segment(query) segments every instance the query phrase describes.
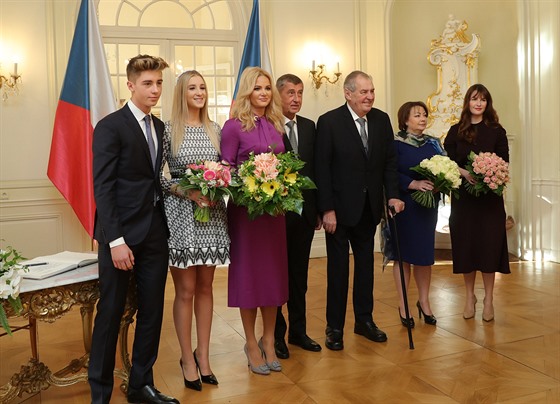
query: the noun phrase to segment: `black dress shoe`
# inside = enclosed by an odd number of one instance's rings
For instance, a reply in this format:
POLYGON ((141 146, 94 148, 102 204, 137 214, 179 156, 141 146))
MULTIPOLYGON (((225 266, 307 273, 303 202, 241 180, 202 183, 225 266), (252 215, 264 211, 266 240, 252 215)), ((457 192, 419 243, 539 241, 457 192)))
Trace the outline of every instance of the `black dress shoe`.
POLYGON ((127 399, 128 403, 141 403, 156 404, 171 403, 180 404, 179 400, 161 393, 153 386, 149 385, 145 385, 140 389, 134 389, 129 386, 127 393, 127 399))
POLYGON ((276 356, 280 359, 288 359, 289 357, 289 351, 287 346, 283 338, 279 339, 275 339, 274 345, 276 356))
POLYGON ((291 344, 298 346, 305 350, 314 352, 318 352, 322 349, 320 345, 315 341, 308 336, 304 335, 300 337, 293 337, 289 336, 287 341, 291 344))
MULTIPOLYGON (((432 314, 433 315, 427 315, 423 310, 419 301, 418 300, 416 305, 418 309, 419 313, 419 318, 421 319, 423 315, 424 317, 424 322, 427 324, 432 325, 436 325, 437 321, 436 317, 432 314)), ((483 318, 484 320, 484 315, 483 318)))
POLYGON ((180 363, 181 371, 183 375, 184 383, 185 387, 186 387, 193 390, 200 391, 202 390, 202 385, 200 379, 198 378, 194 380, 187 380, 184 374, 183 369, 182 359, 180 359, 180 363))
POLYGON ((196 348, 193 352, 193 355, 194 359, 197 369, 200 373, 200 379, 202 383, 214 385, 218 385, 219 383, 215 375, 212 373, 209 375, 203 375, 201 372, 196 353, 196 348))
POLYGON ((326 338, 325 345, 328 349, 333 350, 342 350, 344 346, 343 345, 343 330, 334 329, 327 325, 326 332, 326 338))
POLYGON ((356 323, 354 329, 354 333, 361 335, 372 341, 377 342, 383 342, 387 341, 387 336, 384 332, 379 329, 373 321, 369 322, 356 323))
POLYGON ((401 316, 400 313, 400 308, 398 308, 400 321, 403 326, 408 328, 410 325, 410 328, 414 328, 415 326, 414 318, 410 317, 409 317, 408 321, 407 318, 401 316))

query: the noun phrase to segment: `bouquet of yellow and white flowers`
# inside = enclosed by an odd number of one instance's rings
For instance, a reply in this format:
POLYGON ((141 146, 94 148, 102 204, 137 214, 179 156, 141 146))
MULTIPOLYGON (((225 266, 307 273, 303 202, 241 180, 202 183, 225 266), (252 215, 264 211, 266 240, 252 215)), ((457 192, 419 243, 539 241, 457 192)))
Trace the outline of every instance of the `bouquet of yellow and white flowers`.
MULTIPOLYGON (((439 155, 435 155, 429 159, 422 160, 419 165, 412 167, 411 170, 420 174, 426 179, 433 182, 435 191, 448 195, 453 195, 458 199, 458 189, 461 184, 461 178, 458 166, 453 160, 446 156, 439 155)), ((412 199, 421 205, 428 208, 434 208, 436 204, 433 191, 416 191, 411 194, 412 199)))
MULTIPOLYGON (((22 278, 20 272, 26 270, 26 266, 19 264, 20 261, 24 259, 16 250, 9 246, 4 250, 0 249, 0 299, 8 301, 16 313, 20 313, 22 309, 22 305, 19 296, 20 285, 22 278)), ((9 335, 12 335, 7 316, 2 304, 0 304, 0 324, 9 335)))
MULTIPOLYGON (((232 180, 231 171, 230 166, 219 162, 211 161, 206 161, 188 165, 184 175, 179 182, 179 187, 184 190, 195 189, 200 191, 202 195, 207 196, 211 202, 215 202, 227 195, 231 196, 231 192, 228 188, 232 180)), ((200 222, 208 222, 210 218, 210 206, 201 207, 197 206, 194 212, 195 219, 200 222)))
POLYGON ((233 175, 237 178, 236 185, 232 185, 233 198, 236 204, 247 207, 249 216, 251 219, 264 214, 268 214, 272 216, 282 215, 289 211, 301 214, 303 209, 303 202, 302 189, 316 189, 315 185, 310 178, 300 175, 298 171, 306 164, 291 151, 290 152, 275 154, 271 152, 258 154, 251 153, 248 159, 239 166, 237 172, 233 175))
POLYGON ((466 168, 476 180, 475 185, 471 184, 465 180, 465 187, 467 191, 473 195, 478 196, 481 194, 485 194, 490 191, 501 197, 504 189, 509 181, 509 164, 494 153, 486 152, 481 152, 477 154, 471 151, 468 157, 468 161, 466 168))

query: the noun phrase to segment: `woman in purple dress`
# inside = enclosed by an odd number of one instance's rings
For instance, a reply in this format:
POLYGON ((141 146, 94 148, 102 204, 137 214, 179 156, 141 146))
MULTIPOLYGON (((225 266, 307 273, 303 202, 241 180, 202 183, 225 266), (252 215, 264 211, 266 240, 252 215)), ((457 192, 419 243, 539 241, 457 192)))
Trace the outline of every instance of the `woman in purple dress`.
MULTIPOLYGON (((506 216, 503 197, 491 192, 476 197, 467 192, 464 186, 461 186, 459 199, 452 199, 449 223, 452 246, 453 266, 453 273, 463 274, 466 291, 466 299, 463 317, 469 319, 474 317, 477 300, 474 291, 477 270, 481 272, 485 292, 482 318, 485 322, 494 320, 493 294, 496 271, 505 274, 510 273, 505 222, 506 216)), ((492 98, 487 88, 481 84, 475 84, 467 90, 459 123, 451 127, 445 139, 444 145, 449 157, 457 163, 461 174, 468 183, 474 184, 475 180, 465 168, 470 152, 493 152, 507 162, 509 158, 509 148, 505 129, 499 123, 498 115, 493 107, 492 98)))
MULTIPOLYGON (((273 217, 266 214, 250 221, 246 208, 236 205, 230 201, 228 205, 228 215, 229 233, 231 241, 228 280, 228 307, 239 307, 246 340, 244 350, 247 356, 249 368, 255 373, 266 375, 273 371, 282 371, 274 347, 274 335, 277 307, 287 302, 288 294, 288 274, 285 220, 284 216, 273 217), (263 337, 257 342, 255 326, 258 307, 261 311, 263 326, 263 337)), ((258 154, 272 151, 278 153, 285 151, 282 138, 283 126, 283 118, 279 100, 279 96, 269 73, 257 67, 248 67, 241 75, 238 93, 232 111, 232 118, 226 122, 222 130, 221 147, 222 159, 235 167, 247 160, 251 152, 258 154)))

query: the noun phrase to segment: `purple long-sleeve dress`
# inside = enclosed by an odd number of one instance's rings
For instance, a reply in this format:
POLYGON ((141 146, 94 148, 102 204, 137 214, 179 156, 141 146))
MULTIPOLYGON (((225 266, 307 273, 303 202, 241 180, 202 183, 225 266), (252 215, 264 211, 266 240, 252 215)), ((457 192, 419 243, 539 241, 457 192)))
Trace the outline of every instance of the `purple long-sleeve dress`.
MULTIPOLYGON (((267 306, 280 306, 288 301, 288 271, 285 222, 284 216, 273 217, 265 214, 253 220, 249 220, 246 208, 237 206, 230 201, 227 208, 230 240, 230 261, 228 277, 228 307, 253 308, 267 306)), ((272 151, 279 153, 285 151, 282 136, 271 123, 262 118, 256 118, 256 127, 248 132, 242 131, 240 121, 233 119, 227 121, 222 129, 221 148, 222 158, 234 167, 248 159, 250 152, 257 154, 272 151)))

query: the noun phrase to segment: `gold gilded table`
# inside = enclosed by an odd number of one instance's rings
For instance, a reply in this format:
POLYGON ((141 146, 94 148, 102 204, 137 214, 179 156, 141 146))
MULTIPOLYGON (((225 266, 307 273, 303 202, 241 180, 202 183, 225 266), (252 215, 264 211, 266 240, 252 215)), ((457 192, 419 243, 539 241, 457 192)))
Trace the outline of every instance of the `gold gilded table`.
MULTIPOLYGON (((8 383, 0 387, 0 404, 6 403, 25 394, 35 394, 52 386, 66 386, 87 380, 87 368, 91 346, 94 307, 99 297, 97 263, 38 281, 24 279, 20 289, 20 294, 23 310, 19 315, 28 318, 29 324, 18 329, 29 329, 32 355, 27 364, 21 366, 20 371, 14 374, 8 383), (37 344, 37 320, 52 323, 70 311, 74 305, 80 305, 83 339, 85 354, 79 358, 73 360, 64 368, 54 372, 40 360, 37 344)), ((122 369, 115 369, 115 375, 123 380, 120 386, 122 391, 126 391, 131 366, 128 351, 128 330, 136 312, 135 290, 134 281, 130 281, 127 302, 120 327, 119 342, 119 351, 122 362, 122 369)), ((10 318, 16 316, 12 308, 5 300, 0 301, 10 318)))

